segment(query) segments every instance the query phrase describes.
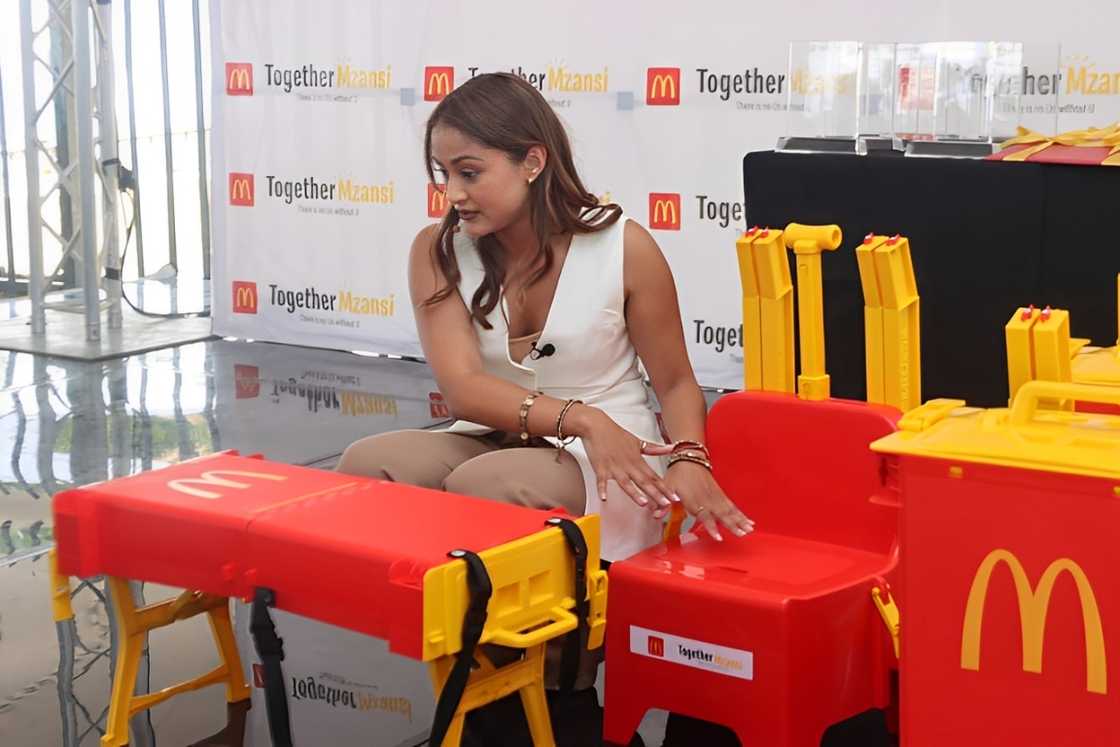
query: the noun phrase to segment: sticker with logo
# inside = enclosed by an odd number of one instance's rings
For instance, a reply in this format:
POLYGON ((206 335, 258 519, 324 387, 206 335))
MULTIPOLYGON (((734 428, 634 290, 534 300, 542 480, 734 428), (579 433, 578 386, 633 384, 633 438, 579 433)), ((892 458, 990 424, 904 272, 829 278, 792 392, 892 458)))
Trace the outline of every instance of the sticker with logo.
POLYGON ((250 173, 230 172, 228 182, 230 204, 234 206, 255 206, 255 192, 254 175, 250 173))
POLYGON ((426 66, 424 72, 424 101, 440 101, 454 89, 455 67, 447 66, 426 66))
POLYGON ((660 67, 649 67, 647 71, 646 104, 652 106, 680 106, 680 68, 660 67))
POLYGON ((227 62, 225 66, 226 76, 226 91, 228 96, 253 96, 253 67, 251 63, 233 62, 227 62))
POLYGON ((681 224, 681 197, 679 193, 649 193, 649 228, 656 230, 680 230, 681 224))
POLYGON ((754 680, 753 661, 753 652, 718 645, 702 641, 681 637, 630 625, 630 653, 658 659, 693 668, 746 680, 754 680))
POLYGON ((444 187, 429 183, 427 189, 427 215, 431 218, 442 218, 448 211, 449 207, 444 187))
POLYGON ((258 294, 256 282, 244 281, 233 281, 232 285, 233 303, 233 309, 234 313, 258 314, 258 294))

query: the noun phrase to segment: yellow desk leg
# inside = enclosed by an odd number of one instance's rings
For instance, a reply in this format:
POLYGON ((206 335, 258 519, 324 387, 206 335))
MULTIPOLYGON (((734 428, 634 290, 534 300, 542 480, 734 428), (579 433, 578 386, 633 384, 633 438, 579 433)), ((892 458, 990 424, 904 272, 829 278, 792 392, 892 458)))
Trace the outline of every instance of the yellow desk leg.
POLYGON ((842 231, 837 225, 810 226, 793 223, 786 227, 783 238, 786 247, 795 253, 798 283, 797 294, 800 337, 801 373, 798 379, 798 397, 808 400, 824 400, 830 397, 830 378, 826 372, 823 303, 823 286, 821 270, 821 253, 837 249, 842 241, 842 231))
MULTIPOLYGON (((442 744, 430 747, 460 747, 466 714, 516 692, 520 695, 535 747, 556 747, 553 734, 544 687, 545 643, 526 648, 523 658, 511 664, 495 667, 480 649, 474 655, 481 666, 471 672, 462 698, 442 744)), ((429 663, 429 670, 437 697, 442 691, 456 660, 453 656, 444 656, 429 663)))
POLYGON ((180 693, 220 683, 226 684, 227 700, 232 703, 246 700, 251 694, 244 677, 230 619, 228 599, 187 590, 176 597, 137 609, 128 580, 111 576, 108 581, 112 610, 119 627, 118 650, 105 733, 101 740, 102 747, 122 747, 129 742, 129 719, 137 713, 150 708, 180 693), (134 695, 137 673, 146 635, 153 630, 202 613, 207 614, 220 658, 219 666, 207 674, 150 694, 134 695))
POLYGON ((1013 401, 1019 390, 1024 384, 1035 379, 1032 329, 1039 317, 1039 311, 1033 307, 1017 309, 1005 326, 1005 339, 1009 385, 1009 404, 1013 401))

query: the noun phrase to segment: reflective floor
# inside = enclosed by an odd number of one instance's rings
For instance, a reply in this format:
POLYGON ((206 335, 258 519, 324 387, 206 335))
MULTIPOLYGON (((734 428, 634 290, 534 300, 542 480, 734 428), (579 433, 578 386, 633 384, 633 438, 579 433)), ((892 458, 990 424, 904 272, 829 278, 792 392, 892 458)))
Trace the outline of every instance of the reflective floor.
MULTIPOLYGON (((215 340, 95 363, 0 351, 0 746, 96 745, 102 733, 109 693, 114 626, 106 610, 103 580, 73 582, 74 622, 55 624, 51 612, 46 553, 52 545, 51 497, 67 488, 142 472, 219 450, 233 449, 288 463, 331 468, 347 445, 362 436, 396 429, 434 427, 444 422, 441 406, 429 398, 437 389, 426 365, 410 361, 280 345, 215 340)), ((133 721, 133 747, 241 744, 239 713, 228 715, 231 737, 225 733, 227 715, 222 688, 210 688, 176 697, 133 721)), ((218 665, 206 621, 196 618, 153 632, 138 687, 153 692, 218 665)), ((148 585, 141 590, 148 601, 171 597, 175 591, 148 585)), ((664 719, 653 716, 644 731, 658 730, 664 719)))
MULTIPOLYGON (((432 427, 442 422, 428 395, 436 389, 427 367, 414 362, 284 346, 219 340, 186 345, 94 364, 0 351, 0 745, 95 745, 100 737, 109 690, 111 628, 100 580, 75 585, 73 625, 57 625, 52 620, 45 552, 52 546, 51 496, 70 487, 137 473, 230 447, 283 462, 330 467, 348 444, 365 435, 396 429, 432 427)), ((132 744, 222 744, 205 740, 227 725, 222 689, 210 688, 174 698, 140 721, 132 744)), ((161 688, 217 664, 205 621, 195 619, 154 633, 141 687, 161 688)), ((149 586, 144 591, 149 600, 168 596, 168 592, 149 586)))

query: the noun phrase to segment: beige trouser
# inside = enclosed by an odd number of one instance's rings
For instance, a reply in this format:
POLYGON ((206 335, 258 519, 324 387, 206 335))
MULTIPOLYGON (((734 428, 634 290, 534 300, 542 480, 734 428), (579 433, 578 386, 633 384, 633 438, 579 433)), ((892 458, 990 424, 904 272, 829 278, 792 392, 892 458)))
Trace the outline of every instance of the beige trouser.
MULTIPOLYGON (((538 509, 561 508, 574 517, 585 514, 586 491, 580 467, 572 456, 565 452, 557 462, 555 449, 543 440, 534 440, 532 446, 522 448, 515 435, 498 432, 482 436, 415 430, 403 430, 367 437, 350 445, 343 454, 337 467, 337 471, 494 500, 510 504, 538 509)), ((582 689, 594 685, 602 648, 582 655, 575 689, 582 689)), ((558 641, 549 645, 546 667, 546 684, 554 689, 558 680, 562 642, 558 641)), ((487 645, 487 654, 498 664, 511 660, 509 650, 487 645)))

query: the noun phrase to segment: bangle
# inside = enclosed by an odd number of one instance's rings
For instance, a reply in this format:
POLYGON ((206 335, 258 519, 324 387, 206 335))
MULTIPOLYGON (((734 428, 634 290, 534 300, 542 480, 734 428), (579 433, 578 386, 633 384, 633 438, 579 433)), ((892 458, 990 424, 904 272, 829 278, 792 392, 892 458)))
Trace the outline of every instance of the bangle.
POLYGON ((683 452, 695 450, 701 452, 706 460, 710 460, 710 453, 707 447, 701 442, 690 440, 681 440, 673 443, 673 453, 683 452))
POLYGON ((557 449, 557 462, 560 458, 560 455, 564 450, 567 444, 571 443, 577 437, 573 435, 565 436, 563 430, 563 420, 570 409, 577 404, 583 404, 582 400, 569 399, 562 408, 558 416, 556 425, 557 449))
POLYGON ((519 415, 520 437, 522 444, 527 444, 530 437, 528 425, 528 418, 529 412, 537 397, 542 396, 542 392, 535 391, 529 393, 521 405, 519 415))
POLYGON ((712 468, 711 462, 705 458, 686 453, 675 453, 669 457, 667 467, 669 467, 678 462, 688 462, 698 464, 702 466, 711 472, 712 468))

